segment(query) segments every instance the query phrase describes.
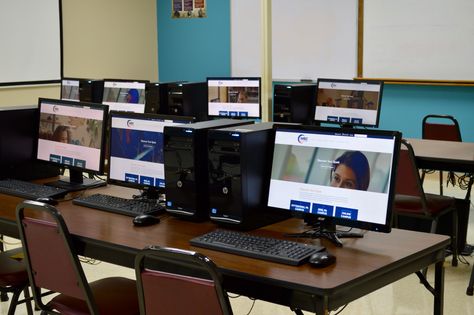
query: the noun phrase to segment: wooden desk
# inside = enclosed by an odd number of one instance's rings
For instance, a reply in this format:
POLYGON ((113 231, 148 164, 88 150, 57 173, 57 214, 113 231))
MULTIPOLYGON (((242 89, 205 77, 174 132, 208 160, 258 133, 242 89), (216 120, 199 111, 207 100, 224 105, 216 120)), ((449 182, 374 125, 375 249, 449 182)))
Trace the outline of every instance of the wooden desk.
MULTIPOLYGON (((215 225, 209 222, 199 223, 189 222, 165 215, 161 222, 153 226, 137 228, 132 225, 131 218, 73 205, 71 201, 65 201, 58 205, 73 236, 79 254, 133 268, 133 259, 138 250, 150 244, 196 250, 210 257, 218 266, 224 277, 224 286, 228 291, 279 304, 323 314, 400 279, 434 263, 435 275, 434 314, 443 314, 444 274, 443 262, 445 249, 449 244, 449 237, 445 236, 396 229, 390 234, 367 232, 363 238, 344 240, 344 248, 337 248, 322 240, 324 246, 337 256, 337 261, 334 265, 321 269, 315 269, 307 264, 297 267, 268 262, 190 246, 189 239, 215 229, 215 225)), ((0 195, 1 204, 0 215, 0 234, 17 235, 14 219, 14 207, 21 199, 12 196, 0 195)), ((302 220, 291 219, 251 232, 255 234, 281 238, 284 232, 301 232, 304 228, 302 220)), ((137 191, 113 186, 95 189, 92 191, 124 196, 130 196, 137 191)), ((312 242, 320 243, 320 239, 312 242)), ((301 240, 307 242, 312 240, 301 240)))
POLYGON ((448 171, 474 173, 474 143, 433 140, 419 139, 408 139, 414 150, 418 167, 425 169, 432 169, 448 171))
MULTIPOLYGON (((474 143, 468 142, 458 142, 421 139, 408 139, 414 150, 417 166, 421 169, 432 169, 446 171, 451 171, 467 173, 474 173, 474 143)), ((470 254, 471 250, 466 245, 467 230, 468 226, 470 207, 470 190, 467 190, 465 199, 456 199, 458 214, 458 249, 460 253, 463 252, 470 254)), ((449 218, 440 222, 439 229, 440 233, 450 235, 451 227, 451 219, 449 218)), ((425 231, 430 231, 428 226, 425 231)))

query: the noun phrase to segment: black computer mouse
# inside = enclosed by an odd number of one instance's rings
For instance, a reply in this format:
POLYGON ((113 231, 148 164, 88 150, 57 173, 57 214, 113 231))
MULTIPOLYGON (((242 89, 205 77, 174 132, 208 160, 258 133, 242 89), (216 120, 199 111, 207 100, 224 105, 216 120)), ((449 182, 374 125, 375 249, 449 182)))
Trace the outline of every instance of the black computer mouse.
POLYGON ((161 220, 157 217, 152 215, 147 214, 143 214, 135 217, 134 216, 133 223, 135 226, 147 226, 159 223, 160 221, 161 220))
POLYGON ((44 203, 55 206, 56 205, 58 204, 58 201, 50 197, 41 197, 34 200, 36 201, 44 203))
POLYGON ((313 267, 322 268, 328 266, 332 264, 336 261, 336 256, 326 251, 322 251, 314 254, 310 256, 309 261, 309 262, 313 267))

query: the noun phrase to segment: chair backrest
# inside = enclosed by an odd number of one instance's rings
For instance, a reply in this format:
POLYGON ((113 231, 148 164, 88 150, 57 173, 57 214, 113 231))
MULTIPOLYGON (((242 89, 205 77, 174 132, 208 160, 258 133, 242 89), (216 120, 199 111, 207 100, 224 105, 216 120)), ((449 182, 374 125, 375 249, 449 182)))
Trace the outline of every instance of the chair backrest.
POLYGON ((426 209, 426 200, 420 177, 418 169, 416 165, 414 152, 412 147, 409 142, 402 138, 401 144, 401 148, 398 161, 396 177, 396 186, 395 190, 396 194, 396 199, 401 195, 415 197, 419 198, 420 205, 424 209, 426 209))
POLYGON ((222 288, 220 275, 216 272, 216 267, 210 259, 198 253, 170 248, 163 248, 151 246, 141 251, 136 257, 135 266, 141 315, 164 314, 233 314, 230 305, 226 292, 222 288))
POLYGON ((16 214, 21 239, 25 252, 25 259, 35 301, 43 310, 45 306, 41 300, 40 287, 72 297, 86 302, 92 315, 98 313, 90 288, 78 258, 74 253, 72 241, 66 225, 59 211, 54 206, 34 201, 25 201, 17 205, 16 214))
POLYGON ((453 116, 447 115, 436 115, 432 114, 424 117, 422 123, 422 139, 440 140, 453 141, 457 141, 461 142, 462 140, 460 129, 459 125, 457 121, 453 116))

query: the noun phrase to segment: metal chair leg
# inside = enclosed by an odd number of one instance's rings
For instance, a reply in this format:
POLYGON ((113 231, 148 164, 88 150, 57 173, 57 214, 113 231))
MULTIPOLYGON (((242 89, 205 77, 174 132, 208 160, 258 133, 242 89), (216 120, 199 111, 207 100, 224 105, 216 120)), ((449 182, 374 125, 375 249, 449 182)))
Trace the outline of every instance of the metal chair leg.
POLYGON ((440 184, 439 182, 440 187, 439 185, 440 189, 440 195, 443 195, 443 172, 441 171, 439 171, 439 178, 440 184))
POLYGON ((472 296, 474 295, 474 266, 473 266, 470 279, 466 292, 467 295, 472 296))

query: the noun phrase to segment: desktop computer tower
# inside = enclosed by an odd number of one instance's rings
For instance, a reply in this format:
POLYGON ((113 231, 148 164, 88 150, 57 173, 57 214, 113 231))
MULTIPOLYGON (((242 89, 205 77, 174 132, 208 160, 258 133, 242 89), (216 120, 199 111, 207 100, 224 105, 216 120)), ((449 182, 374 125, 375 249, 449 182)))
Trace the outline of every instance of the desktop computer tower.
POLYGON ((146 84, 145 91, 145 113, 150 113, 155 114, 163 112, 161 111, 167 112, 167 96, 166 98, 167 87, 166 83, 151 82, 146 84))
POLYGON ((208 151, 207 138, 209 129, 223 128, 233 126, 244 125, 253 123, 253 121, 249 121, 226 119, 220 119, 189 124, 178 126, 166 126, 164 129, 164 161, 165 183, 166 209, 169 213, 179 217, 195 220, 202 220, 209 218, 208 159, 208 151))
POLYGON ((184 116, 190 116, 195 117, 196 121, 204 121, 208 119, 208 110, 207 106, 208 102, 207 97, 207 82, 179 82, 175 83, 169 83, 167 89, 168 110, 165 114, 184 116))
POLYGON ((273 122, 285 122, 294 123, 311 124, 313 120, 315 102, 316 92, 316 84, 276 84, 274 87, 273 122))
POLYGON ((59 167, 43 163, 37 160, 35 155, 38 138, 38 110, 37 106, 29 106, 27 107, 8 107, 0 109, 0 179, 8 178, 13 179, 29 180, 59 176, 60 172, 59 167))
POLYGON ((103 96, 104 84, 103 80, 97 80, 79 79, 79 97, 80 101, 97 103, 101 104, 103 100, 103 96))
POLYGON ((258 124, 210 130, 208 135, 209 151, 209 189, 210 193, 209 210, 209 218, 214 222, 225 227, 246 230, 252 229, 266 225, 288 218, 288 214, 270 209, 266 206, 267 184, 272 156, 273 123, 262 123, 258 124))

